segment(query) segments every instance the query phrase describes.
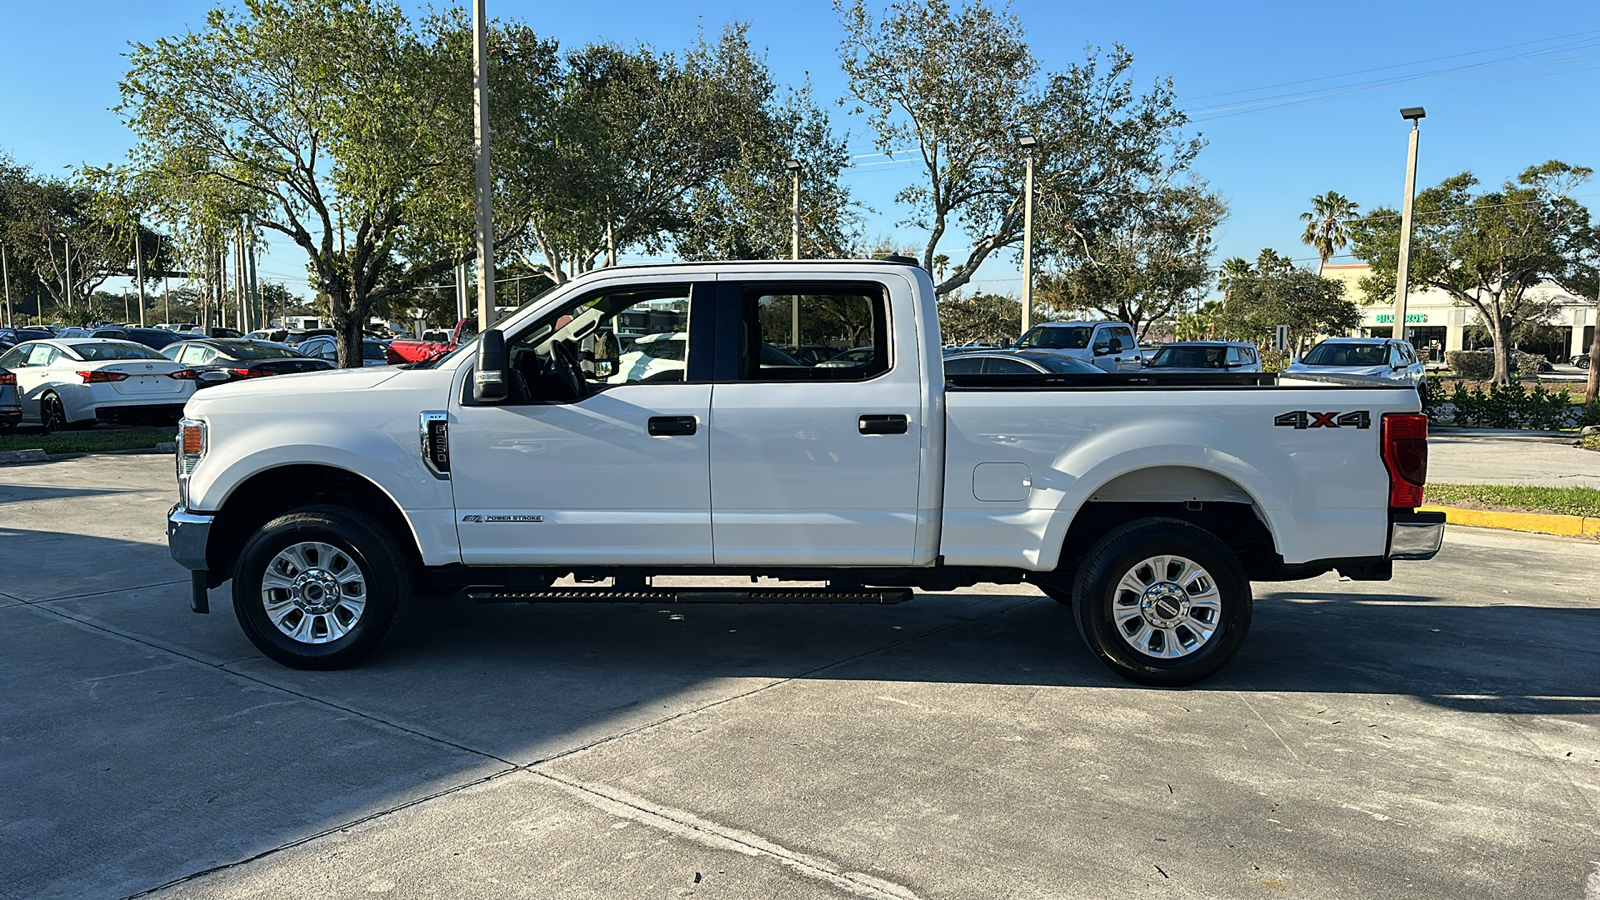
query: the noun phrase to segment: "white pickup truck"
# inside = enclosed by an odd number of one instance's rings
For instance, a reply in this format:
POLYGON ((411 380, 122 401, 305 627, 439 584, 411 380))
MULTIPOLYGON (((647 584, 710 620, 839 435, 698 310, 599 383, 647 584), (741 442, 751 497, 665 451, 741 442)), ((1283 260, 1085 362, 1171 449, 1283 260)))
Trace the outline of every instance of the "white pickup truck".
POLYGON ((349 666, 372 652, 415 597, 464 590, 477 601, 897 602, 920 590, 1027 581, 1072 608, 1087 644, 1112 671, 1143 684, 1186 685, 1217 671, 1237 651, 1251 623, 1251 581, 1299 579, 1334 570, 1356 579, 1387 580, 1394 559, 1431 559, 1442 543, 1443 516, 1419 512, 1426 470, 1426 426, 1415 391, 1331 379, 1277 382, 1272 375, 944 375, 933 285, 923 269, 897 262, 820 261, 689 264, 605 269, 552 288, 470 344, 421 365, 300 374, 213 388, 189 400, 178 438, 179 503, 169 515, 169 550, 193 575, 192 608, 207 612, 207 589, 232 579, 235 614, 261 652, 291 667, 349 666), (686 335, 682 364, 617 382, 608 361, 620 331, 686 335), (853 366, 806 366, 773 347, 799 344, 872 349, 853 366), (752 576, 747 589, 656 586, 663 576, 752 576))

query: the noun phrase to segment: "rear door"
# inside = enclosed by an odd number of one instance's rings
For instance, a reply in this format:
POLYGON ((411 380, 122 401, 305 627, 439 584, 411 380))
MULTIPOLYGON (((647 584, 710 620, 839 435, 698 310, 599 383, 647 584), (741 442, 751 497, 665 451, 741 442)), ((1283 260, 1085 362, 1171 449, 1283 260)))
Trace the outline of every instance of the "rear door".
POLYGON ((719 281, 715 384, 711 401, 711 483, 714 556, 717 565, 867 566, 916 564, 919 526, 927 527, 930 514, 918 509, 926 428, 916 324, 890 312, 913 309, 911 282, 893 274, 881 279, 747 279, 719 281), (806 365, 775 350, 778 345, 825 345, 851 354, 852 365, 806 365))

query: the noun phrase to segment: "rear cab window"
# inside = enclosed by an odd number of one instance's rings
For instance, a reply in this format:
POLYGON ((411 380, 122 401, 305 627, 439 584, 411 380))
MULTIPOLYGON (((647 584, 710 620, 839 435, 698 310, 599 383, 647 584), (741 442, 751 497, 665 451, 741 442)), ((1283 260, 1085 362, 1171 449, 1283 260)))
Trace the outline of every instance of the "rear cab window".
POLYGON ((736 346, 731 340, 725 346, 738 357, 737 379, 747 381, 861 381, 889 372, 892 363, 889 339, 888 300, 883 286, 875 283, 841 283, 809 282, 790 285, 779 283, 745 284, 743 291, 736 346))

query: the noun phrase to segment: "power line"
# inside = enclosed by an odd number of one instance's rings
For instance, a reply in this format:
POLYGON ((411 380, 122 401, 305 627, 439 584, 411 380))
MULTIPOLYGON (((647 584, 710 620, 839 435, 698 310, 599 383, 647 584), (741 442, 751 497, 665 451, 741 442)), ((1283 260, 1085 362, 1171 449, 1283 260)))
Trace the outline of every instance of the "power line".
POLYGON ((1254 92, 1349 77, 1376 72, 1409 67, 1503 50, 1560 40, 1591 35, 1600 35, 1600 29, 1596 29, 1528 41, 1397 64, 1375 67, 1327 76, 1321 76, 1259 87, 1234 90, 1187 98, 1190 102, 1254 92))

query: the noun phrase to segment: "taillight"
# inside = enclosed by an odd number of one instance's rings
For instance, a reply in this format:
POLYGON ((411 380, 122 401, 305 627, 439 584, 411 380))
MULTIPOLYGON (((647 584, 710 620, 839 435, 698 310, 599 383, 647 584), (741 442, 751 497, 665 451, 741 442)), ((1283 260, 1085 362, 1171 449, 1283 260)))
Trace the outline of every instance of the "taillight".
POLYGON ((1427 417, 1420 414, 1385 414, 1382 420, 1382 456, 1390 478, 1389 507, 1400 509, 1414 509, 1422 504, 1425 488, 1428 452, 1427 447, 1427 417))
POLYGON ((234 368, 229 370, 240 378, 251 378, 269 376, 279 374, 274 370, 257 370, 246 368, 234 368))
POLYGON ((16 376, 12 373, 0 373, 0 386, 14 386, 16 383, 16 376))
POLYGON ((125 380, 129 377, 126 373, 98 370, 86 370, 76 372, 82 379, 84 384, 119 382, 125 380))
POLYGON ((173 372, 167 373, 167 377, 178 380, 196 380, 196 370, 185 368, 173 372))

